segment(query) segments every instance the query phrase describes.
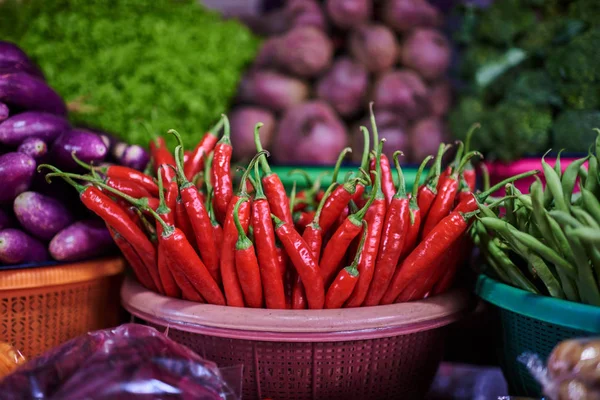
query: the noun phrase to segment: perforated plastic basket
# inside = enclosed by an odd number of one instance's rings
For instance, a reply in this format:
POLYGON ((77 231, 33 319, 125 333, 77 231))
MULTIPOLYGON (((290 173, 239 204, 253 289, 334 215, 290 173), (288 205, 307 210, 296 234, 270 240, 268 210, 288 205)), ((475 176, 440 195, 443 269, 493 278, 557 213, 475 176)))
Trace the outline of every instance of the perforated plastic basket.
POLYGON ((275 310, 251 309, 206 305, 168 298, 146 290, 131 279, 127 279, 121 292, 122 304, 135 317, 164 331, 168 328, 169 337, 192 348, 202 356, 215 362, 221 367, 243 364, 243 399, 256 399, 422 399, 430 385, 442 357, 445 335, 444 327, 461 317, 471 307, 473 298, 463 291, 455 291, 423 301, 378 307, 330 310, 275 310))
POLYGON ((523 352, 532 352, 538 354, 543 360, 547 359, 555 345, 566 339, 600 334, 600 307, 591 306, 534 294, 509 286, 482 275, 477 280, 476 292, 482 299, 494 305, 499 315, 501 329, 496 338, 496 345, 501 365, 512 395, 538 397, 542 395, 540 387, 527 370, 517 359, 523 352))
POLYGON ((97 259, 83 262, 45 267, 21 269, 12 269, 0 271, 0 340, 11 344, 27 358, 31 358, 72 338, 90 331, 117 325, 120 321, 120 310, 118 296, 125 263, 122 258, 113 257, 97 259))

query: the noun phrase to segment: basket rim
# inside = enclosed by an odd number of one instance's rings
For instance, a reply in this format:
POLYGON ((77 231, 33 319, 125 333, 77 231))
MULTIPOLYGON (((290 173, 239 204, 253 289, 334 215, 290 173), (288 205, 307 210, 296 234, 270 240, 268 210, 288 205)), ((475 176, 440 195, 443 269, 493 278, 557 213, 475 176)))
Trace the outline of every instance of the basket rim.
POLYGON ((476 294, 484 300, 500 308, 508 310, 521 315, 559 326, 594 333, 600 333, 600 307, 539 295, 505 284, 483 274, 479 274, 475 288, 476 294))
POLYGON ((121 290, 121 301, 124 308, 134 316, 155 324, 193 333, 247 340, 304 342, 358 340, 395 336, 438 328, 456 321, 469 312, 476 302, 474 297, 466 290, 455 289, 447 293, 420 301, 382 306, 345 309, 319 310, 274 310, 241 308, 203 304, 167 297, 145 289, 131 277, 126 277, 121 290))
POLYGON ((119 274, 123 272, 125 268, 125 262, 123 258, 119 256, 109 256, 78 262, 67 263, 56 265, 22 269, 13 269, 0 271, 0 293, 12 290, 19 290, 61 285, 83 282, 119 274))

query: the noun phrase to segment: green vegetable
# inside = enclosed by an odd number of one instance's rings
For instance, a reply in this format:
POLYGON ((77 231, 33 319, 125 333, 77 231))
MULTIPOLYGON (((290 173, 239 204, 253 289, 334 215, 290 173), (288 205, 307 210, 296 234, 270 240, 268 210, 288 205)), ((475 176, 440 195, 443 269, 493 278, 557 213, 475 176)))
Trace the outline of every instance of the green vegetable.
POLYGON ((597 136, 593 129, 600 126, 600 110, 591 111, 577 110, 567 110, 558 115, 552 127, 553 139, 553 146, 557 148, 574 148, 574 142, 577 149, 587 149, 588 144, 597 136))
POLYGON ((536 23, 535 12, 520 0, 502 0, 493 2, 493 4, 482 17, 479 23, 477 34, 480 39, 501 45, 513 44, 519 35, 527 31, 536 23))
POLYGON ((207 11, 194 1, 146 0, 30 0, 19 5, 10 2, 0 6, 0 37, 18 43, 42 68, 50 84, 69 102, 72 110, 71 117, 76 123, 87 124, 113 132, 129 143, 147 145, 151 137, 139 122, 150 120, 154 130, 164 133, 170 128, 176 128, 183 134, 185 146, 192 149, 214 121, 215 116, 226 111, 235 92, 244 67, 251 61, 257 51, 258 41, 247 29, 235 21, 225 21, 216 13, 207 11), (150 119, 154 111, 157 118, 150 119))

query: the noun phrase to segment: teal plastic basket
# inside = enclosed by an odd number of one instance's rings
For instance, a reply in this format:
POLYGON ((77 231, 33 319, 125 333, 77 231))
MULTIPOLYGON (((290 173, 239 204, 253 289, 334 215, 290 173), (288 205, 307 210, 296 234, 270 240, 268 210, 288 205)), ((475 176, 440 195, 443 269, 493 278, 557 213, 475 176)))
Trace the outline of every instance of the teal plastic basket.
POLYGON ((500 328, 495 342, 501 367, 509 386, 510 394, 518 396, 541 397, 542 393, 540 387, 523 364, 517 358, 526 351, 539 355, 542 360, 546 360, 556 345, 565 339, 594 336, 600 334, 600 307, 591 306, 534 294, 499 282, 481 274, 476 285, 476 293, 484 300, 493 305, 499 315, 500 328))

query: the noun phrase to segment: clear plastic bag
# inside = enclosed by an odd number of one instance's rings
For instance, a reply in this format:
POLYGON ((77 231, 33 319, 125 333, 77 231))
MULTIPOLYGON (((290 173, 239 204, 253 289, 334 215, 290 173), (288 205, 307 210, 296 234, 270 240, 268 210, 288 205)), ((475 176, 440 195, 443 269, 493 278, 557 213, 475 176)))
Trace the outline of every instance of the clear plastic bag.
MULTIPOLYGON (((71 340, 26 364, 0 382, 1 399, 30 399, 69 400, 92 399, 96 400, 113 399, 168 399, 219 399, 234 400, 240 398, 239 390, 233 390, 214 363, 204 360, 188 348, 173 341, 153 328, 136 324, 127 324, 116 328, 93 332, 71 340)), ((241 376, 239 372, 228 370, 229 380, 233 386, 240 386, 241 376)))
POLYGON ((563 341, 556 346, 549 357, 546 366, 537 355, 528 353, 522 355, 520 359, 528 368, 530 373, 538 380, 549 400, 600 400, 600 338, 587 338, 583 339, 574 339, 563 341))

